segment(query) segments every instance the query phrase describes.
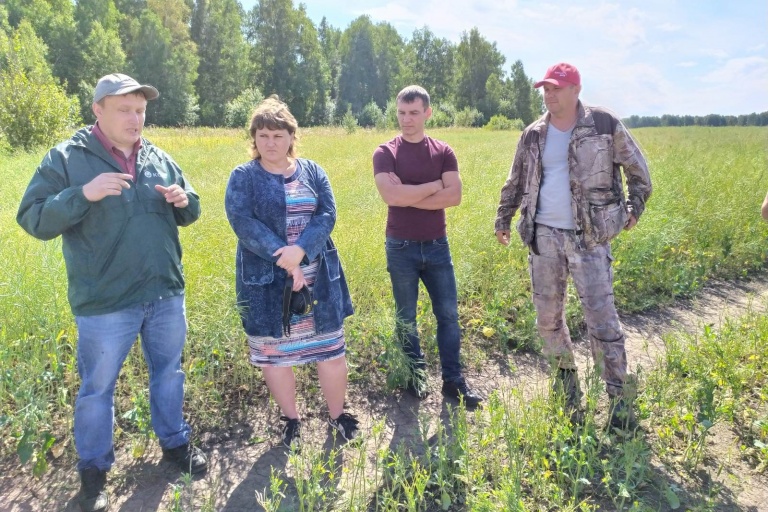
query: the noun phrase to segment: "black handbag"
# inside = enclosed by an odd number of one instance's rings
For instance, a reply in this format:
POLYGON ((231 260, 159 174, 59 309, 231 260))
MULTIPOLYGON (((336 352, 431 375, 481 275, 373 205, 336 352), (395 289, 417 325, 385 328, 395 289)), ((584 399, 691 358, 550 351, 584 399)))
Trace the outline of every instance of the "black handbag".
POLYGON ((290 322, 292 315, 305 315, 311 312, 313 303, 311 292, 305 284, 297 293, 292 290, 294 281, 292 276, 288 275, 286 278, 283 296, 283 330, 284 336, 290 336, 290 322))

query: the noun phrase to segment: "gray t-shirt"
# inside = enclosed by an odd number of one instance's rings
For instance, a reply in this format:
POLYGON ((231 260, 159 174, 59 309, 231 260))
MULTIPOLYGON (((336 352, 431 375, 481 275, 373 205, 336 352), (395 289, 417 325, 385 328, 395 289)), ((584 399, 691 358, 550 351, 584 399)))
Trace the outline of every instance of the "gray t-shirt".
POLYGON ((567 229, 575 229, 575 225, 571 206, 572 198, 569 178, 568 161, 568 147, 573 128, 564 132, 549 124, 547 132, 544 150, 542 157, 543 175, 539 193, 535 222, 556 228, 567 229))

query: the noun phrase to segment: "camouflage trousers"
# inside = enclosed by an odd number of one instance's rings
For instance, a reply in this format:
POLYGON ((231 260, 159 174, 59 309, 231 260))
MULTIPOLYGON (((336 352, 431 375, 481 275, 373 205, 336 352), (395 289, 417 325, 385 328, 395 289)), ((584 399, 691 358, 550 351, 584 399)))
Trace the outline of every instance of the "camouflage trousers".
POLYGON ((575 369, 573 346, 565 316, 565 307, 568 274, 571 275, 583 308, 594 363, 605 383, 609 396, 621 396, 626 377, 627 365, 624 335, 614 303, 613 286, 612 259, 610 241, 587 250, 578 250, 577 237, 573 231, 555 228, 537 224, 535 239, 538 255, 531 251, 529 258, 529 266, 538 330, 544 341, 543 353, 552 364, 564 369, 575 369))

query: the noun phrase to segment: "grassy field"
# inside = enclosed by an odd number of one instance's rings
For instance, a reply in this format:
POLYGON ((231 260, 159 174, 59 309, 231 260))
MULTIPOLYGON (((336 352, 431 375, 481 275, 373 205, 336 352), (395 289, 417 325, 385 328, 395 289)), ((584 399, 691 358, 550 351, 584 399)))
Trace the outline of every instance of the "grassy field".
MULTIPOLYGON (((759 219, 759 208, 768 186, 768 131, 764 128, 691 128, 634 130, 649 161, 655 191, 637 228, 613 242, 617 303, 623 312, 638 311, 695 293, 710 279, 740 277, 765 265, 768 248, 768 226, 759 219)), ((519 396, 493 397, 479 422, 494 428, 469 430, 465 411, 458 411, 452 435, 444 438, 445 457, 468 462, 463 468, 430 466, 441 462, 441 455, 415 463, 395 452, 381 453, 381 464, 402 478, 383 510, 415 509, 408 502, 439 483, 438 499, 449 506, 474 485, 472 510, 497 510, 493 504, 505 503, 515 510, 540 501, 556 508, 588 509, 603 499, 625 508, 642 498, 648 475, 632 468, 647 468, 648 451, 630 440, 621 445, 600 470, 607 442, 588 427, 573 445, 573 434, 561 422, 550 426, 546 419, 553 405, 544 398, 530 403, 519 396), (585 485, 597 475, 606 480, 598 489, 585 485), (480 464, 489 464, 501 472, 488 475, 480 464), (471 449, 479 460, 470 464, 466 455, 471 449)), ((44 474, 49 450, 71 434, 72 412, 78 381, 75 360, 76 331, 66 300, 66 279, 59 240, 44 243, 27 236, 14 221, 19 200, 43 152, 3 157, 0 161, 0 351, 0 455, 18 456, 44 474)), ((244 339, 234 305, 234 237, 224 216, 223 195, 230 170, 247 159, 247 140, 239 131, 152 129, 145 135, 176 158, 202 198, 203 218, 182 232, 190 330, 185 359, 189 412, 199 432, 228 425, 250 405, 238 398, 238 390, 263 388, 261 377, 247 362, 244 339)), ((537 350, 533 309, 530 300, 526 253, 516 237, 507 249, 497 244, 492 230, 498 196, 513 155, 518 133, 465 129, 435 130, 431 135, 449 142, 458 154, 464 185, 463 203, 448 212, 449 232, 459 288, 465 364, 480 368, 492 354, 513 350, 537 350)), ((334 232, 357 311, 347 324, 352 388, 383 391, 403 376, 394 359, 392 302, 384 259, 383 235, 386 212, 373 184, 371 157, 374 148, 395 133, 362 130, 348 136, 340 129, 321 128, 302 131, 301 154, 318 162, 329 173, 338 204, 338 221, 334 232)), ((662 377, 647 376, 647 391, 637 399, 642 412, 668 430, 664 449, 674 454, 681 434, 687 440, 684 455, 695 466, 702 438, 702 419, 732 421, 743 417, 739 404, 721 407, 713 398, 726 384, 707 380, 694 393, 710 402, 705 417, 679 408, 679 400, 666 401, 660 392, 662 377)), ((137 349, 127 362, 117 389, 118 442, 134 444, 138 456, 150 434, 145 366, 137 349)), ((725 366, 757 355, 753 376, 733 378, 747 388, 766 380, 766 318, 744 320, 760 329, 751 354, 723 354, 725 366)), ((427 340, 435 332, 426 295, 419 309, 420 329, 427 340)), ((670 353, 668 372, 691 372, 689 366, 704 363, 670 353)), ((583 328, 578 301, 570 300, 568 319, 573 333, 583 328)), ((745 406, 758 417, 765 412, 765 394, 745 406)), ((756 466, 765 468, 766 450, 749 444, 756 466)), ((734 349, 750 333, 735 327, 731 335, 734 349)), ((428 356, 431 367, 436 368, 436 348, 430 343, 428 356)), ((719 336, 709 331, 702 339, 719 336)))

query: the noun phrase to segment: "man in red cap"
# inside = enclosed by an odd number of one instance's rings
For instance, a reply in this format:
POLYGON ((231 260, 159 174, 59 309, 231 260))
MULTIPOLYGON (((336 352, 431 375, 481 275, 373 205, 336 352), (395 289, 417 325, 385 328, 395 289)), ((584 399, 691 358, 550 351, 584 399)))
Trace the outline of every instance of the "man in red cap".
POLYGON ((549 68, 543 79, 534 85, 543 88, 547 113, 524 130, 517 145, 516 154, 506 182, 502 189, 495 224, 496 237, 501 244, 509 245, 511 219, 520 211, 517 228, 523 241, 530 249, 529 262, 538 331, 545 341, 543 351, 555 370, 554 390, 564 395, 565 405, 573 422, 581 421, 581 394, 571 340, 565 319, 565 303, 568 274, 572 278, 582 304, 594 362, 605 382, 610 401, 609 425, 627 429, 633 422, 632 406, 623 398, 627 369, 624 336, 614 304, 610 241, 622 231, 633 228, 644 210, 652 189, 646 161, 635 141, 618 118, 604 108, 584 106, 580 101, 581 79, 578 71, 572 64, 560 63, 549 68), (621 172, 625 175, 628 195, 624 194, 621 172))

